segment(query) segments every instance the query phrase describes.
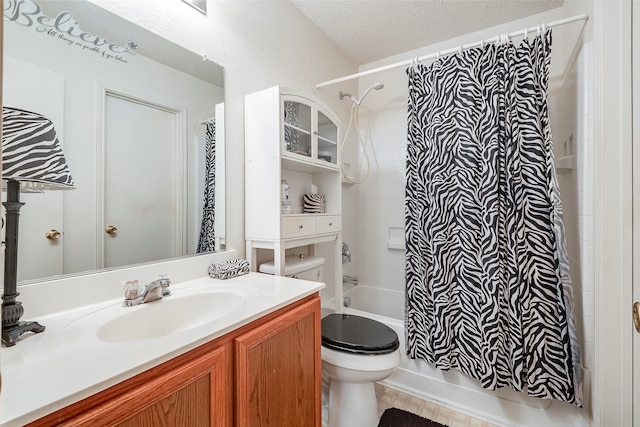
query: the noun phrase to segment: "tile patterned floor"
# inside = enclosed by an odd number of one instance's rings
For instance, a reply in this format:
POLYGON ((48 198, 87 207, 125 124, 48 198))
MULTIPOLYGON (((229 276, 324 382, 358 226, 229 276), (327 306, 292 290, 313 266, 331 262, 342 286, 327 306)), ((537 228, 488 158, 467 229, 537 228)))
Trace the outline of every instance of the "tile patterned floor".
POLYGON ((375 387, 378 404, 379 416, 389 407, 396 407, 440 423, 450 427, 497 427, 496 425, 438 405, 401 392, 392 388, 386 387, 376 382, 375 387))

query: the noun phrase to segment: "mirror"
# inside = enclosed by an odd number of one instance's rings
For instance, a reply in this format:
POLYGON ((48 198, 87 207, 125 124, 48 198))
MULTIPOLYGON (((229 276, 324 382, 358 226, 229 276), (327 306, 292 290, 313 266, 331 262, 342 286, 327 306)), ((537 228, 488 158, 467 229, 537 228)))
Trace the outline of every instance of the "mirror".
POLYGON ((222 67, 86 1, 4 0, 3 105, 35 112, 44 116, 53 123, 77 189, 36 194, 21 193, 20 227, 18 250, 18 282, 40 280, 49 277, 152 261, 196 253, 205 202, 205 184, 209 189, 209 228, 214 230, 215 250, 224 249, 224 87, 222 67), (216 125, 206 125, 211 119, 216 125))

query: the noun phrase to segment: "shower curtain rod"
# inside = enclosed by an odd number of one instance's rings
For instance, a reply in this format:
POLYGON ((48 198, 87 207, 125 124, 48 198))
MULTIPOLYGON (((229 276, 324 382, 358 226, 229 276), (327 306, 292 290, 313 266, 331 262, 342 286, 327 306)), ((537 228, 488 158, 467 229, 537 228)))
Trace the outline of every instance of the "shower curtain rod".
MULTIPOLYGON (((411 59, 403 61, 342 77, 320 83, 316 85, 316 89, 326 86, 381 72, 396 68, 410 65, 416 62, 421 62, 430 59, 438 58, 440 56, 452 54, 468 49, 481 46, 486 44, 499 42, 504 35, 504 32, 502 35, 472 43, 463 45, 445 50, 438 51, 431 54, 415 57, 411 59)), ((522 30, 505 34, 509 38, 515 37, 540 30, 541 27, 551 28, 578 21, 587 21, 589 18, 587 14, 582 14, 571 17, 547 23, 533 27, 529 27, 522 30)))

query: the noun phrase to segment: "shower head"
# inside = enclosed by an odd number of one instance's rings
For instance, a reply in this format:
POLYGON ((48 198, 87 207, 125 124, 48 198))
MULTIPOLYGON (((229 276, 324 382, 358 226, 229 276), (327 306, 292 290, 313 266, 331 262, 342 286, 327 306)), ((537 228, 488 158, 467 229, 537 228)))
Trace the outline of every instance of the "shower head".
POLYGON ((379 90, 383 88, 384 86, 381 82, 376 82, 367 88, 359 99, 356 99, 356 98, 352 96, 351 98, 354 104, 359 106, 362 102, 364 99, 372 89, 379 90))

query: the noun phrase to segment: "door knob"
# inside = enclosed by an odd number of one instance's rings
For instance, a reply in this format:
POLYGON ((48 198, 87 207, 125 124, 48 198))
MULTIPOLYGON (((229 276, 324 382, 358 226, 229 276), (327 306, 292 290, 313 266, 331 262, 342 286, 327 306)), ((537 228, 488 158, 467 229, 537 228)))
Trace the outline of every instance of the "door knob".
POLYGON ((640 302, 635 302, 633 306, 633 318, 635 327, 637 332, 640 332, 640 302))
POLYGON ((112 225, 108 225, 105 230, 107 234, 112 235, 114 235, 118 232, 117 227, 116 227, 112 225))
POLYGON ((46 238, 50 240, 56 240, 60 238, 61 234, 59 231, 54 229, 49 229, 45 234, 46 238))

